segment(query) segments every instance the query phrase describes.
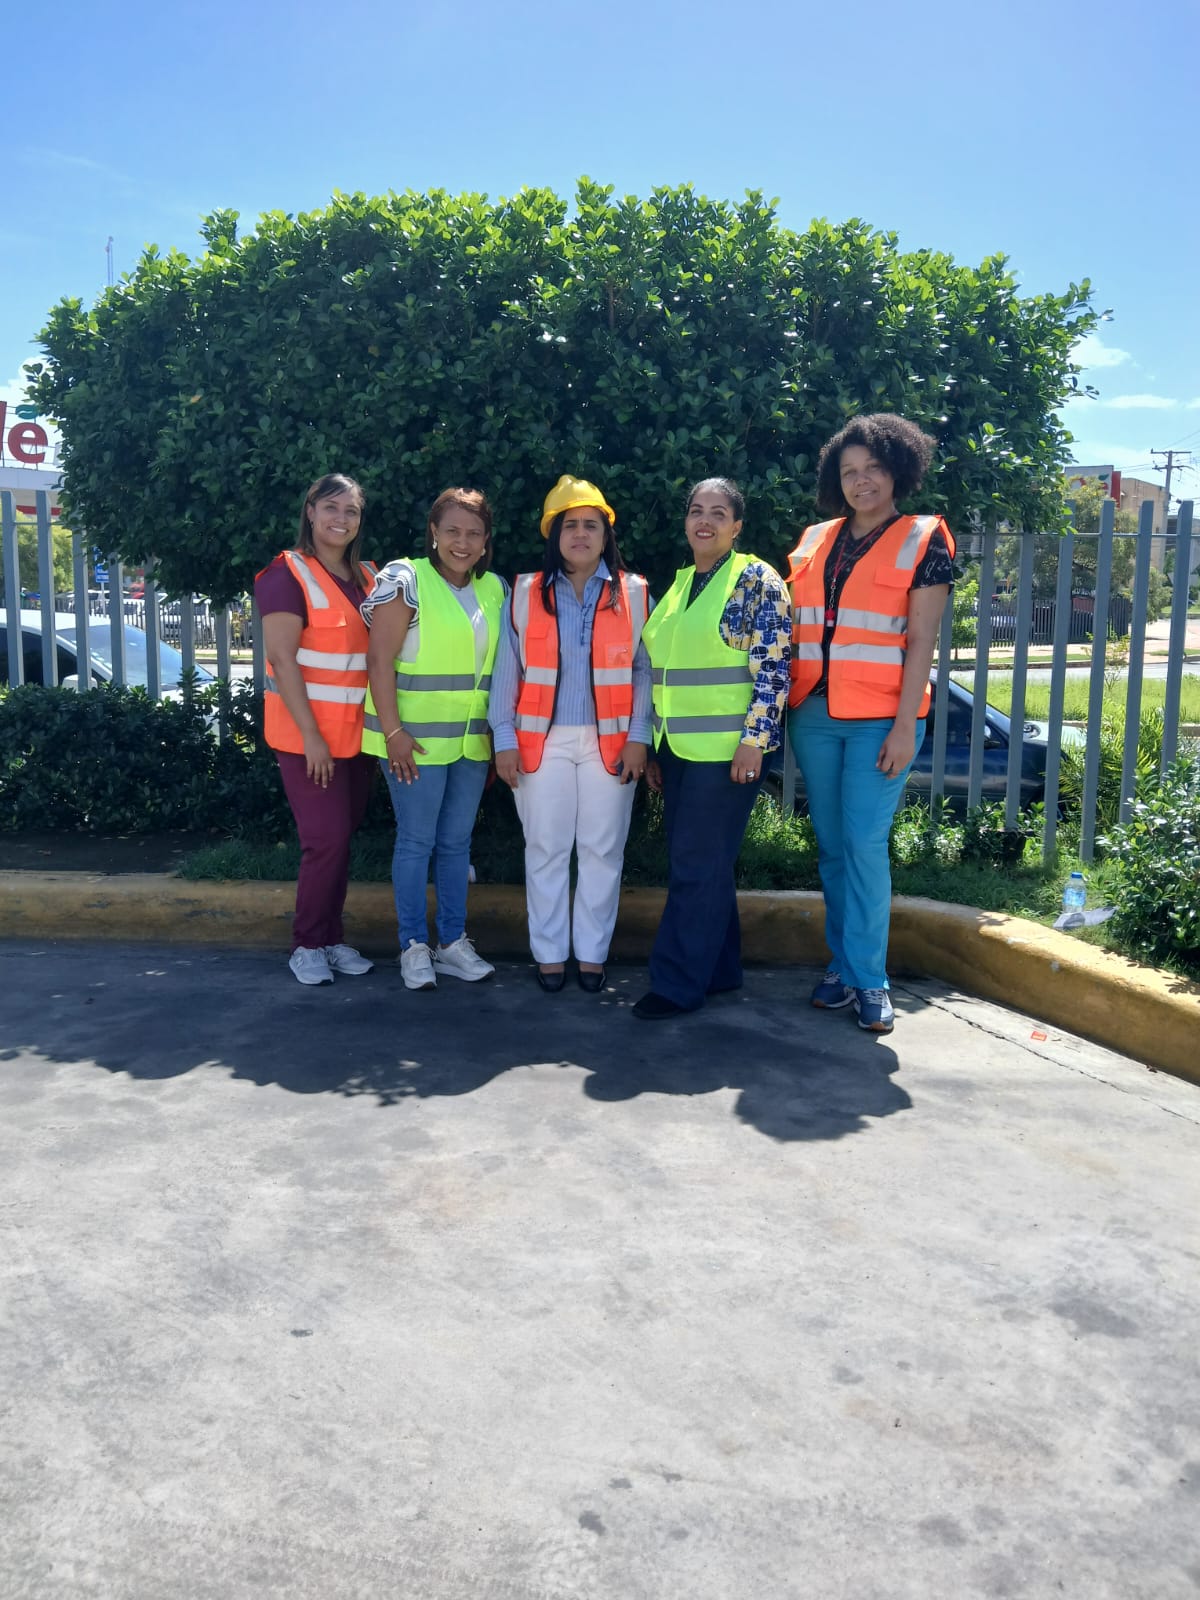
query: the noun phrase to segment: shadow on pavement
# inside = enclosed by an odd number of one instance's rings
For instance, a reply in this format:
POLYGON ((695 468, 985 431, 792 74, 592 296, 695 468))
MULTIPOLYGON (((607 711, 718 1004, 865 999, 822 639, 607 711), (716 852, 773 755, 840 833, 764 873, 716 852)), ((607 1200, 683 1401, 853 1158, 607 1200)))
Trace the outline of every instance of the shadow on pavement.
POLYGON ((692 1096, 735 1090, 737 1117, 777 1141, 836 1139, 912 1105, 908 1094, 891 1080, 899 1061, 892 1046, 856 1028, 852 1015, 813 1012, 804 1002, 806 975, 773 969, 750 971, 744 991, 716 999, 702 1012, 677 1021, 641 1025, 628 1012, 646 983, 639 968, 611 969, 609 989, 595 998, 570 985, 556 997, 541 994, 526 967, 505 963, 489 983, 469 986, 445 979, 433 994, 405 991, 395 966, 381 965, 364 979, 341 979, 331 988, 305 989, 294 983, 277 957, 251 953, 57 945, 51 950, 28 945, 0 947, 6 1013, 0 1061, 29 1050, 51 1061, 88 1062, 135 1079, 162 1080, 197 1071, 223 1071, 242 1081, 299 1095, 367 1096, 386 1108, 412 1100, 469 1095, 506 1073, 547 1065, 583 1071, 583 1093, 594 1102, 617 1102, 643 1095, 692 1096))

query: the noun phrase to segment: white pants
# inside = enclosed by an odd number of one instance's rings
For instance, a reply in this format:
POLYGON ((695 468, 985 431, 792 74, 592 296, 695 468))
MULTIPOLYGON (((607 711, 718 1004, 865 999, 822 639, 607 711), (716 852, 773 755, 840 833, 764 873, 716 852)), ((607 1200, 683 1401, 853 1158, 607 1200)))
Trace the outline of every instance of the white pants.
POLYGON ((618 909, 623 858, 636 783, 623 784, 603 766, 594 725, 576 727, 552 727, 545 742, 541 764, 535 773, 520 772, 514 794, 525 837, 526 892, 531 954, 540 965, 564 962, 573 947, 576 960, 602 965, 607 958, 618 909), (573 914, 569 924, 569 868, 573 845, 579 862, 573 914))

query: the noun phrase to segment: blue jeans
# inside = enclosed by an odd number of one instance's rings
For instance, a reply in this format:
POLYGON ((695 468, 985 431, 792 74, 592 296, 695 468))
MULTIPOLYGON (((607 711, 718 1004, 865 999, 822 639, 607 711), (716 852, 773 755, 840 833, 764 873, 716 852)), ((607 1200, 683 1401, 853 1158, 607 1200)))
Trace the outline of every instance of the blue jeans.
POLYGON ((734 783, 730 777, 730 762, 696 762, 677 757, 665 741, 655 753, 662 772, 665 829, 668 853, 668 897, 649 960, 650 989, 689 1011, 703 1006, 707 993, 740 987, 742 980, 740 929, 736 894, 735 865, 753 806, 772 758, 765 757, 755 783, 734 783))
MULTIPOLYGON (((903 795, 910 765, 895 777, 884 777, 875 764, 893 719, 837 719, 830 716, 826 698, 811 695, 788 715, 788 735, 806 787, 809 811, 815 828, 826 912, 826 937, 833 966, 851 987, 887 989, 886 962, 891 902, 891 880, 888 844, 892 820, 903 795)), ((917 721, 914 757, 924 741, 926 722, 917 721)))
POLYGON ((409 786, 396 778, 384 760, 382 764, 397 824, 392 873, 401 950, 414 940, 428 942, 427 889, 431 856, 434 860, 434 879, 437 901, 437 935, 442 946, 455 942, 465 931, 471 838, 486 779, 488 763, 461 758, 447 765, 420 765, 418 779, 409 786))

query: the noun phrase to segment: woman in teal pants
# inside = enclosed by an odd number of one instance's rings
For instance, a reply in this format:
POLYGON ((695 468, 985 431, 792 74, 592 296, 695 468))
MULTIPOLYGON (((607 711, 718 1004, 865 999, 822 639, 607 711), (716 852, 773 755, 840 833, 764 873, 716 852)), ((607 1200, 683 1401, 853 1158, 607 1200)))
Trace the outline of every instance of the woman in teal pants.
POLYGON ((943 611, 953 583, 954 538, 940 516, 901 516, 895 502, 918 491, 935 443, 908 419, 872 414, 851 421, 823 447, 818 464, 818 505, 834 518, 806 529, 790 560, 793 620, 788 732, 804 780, 817 840, 831 964, 810 998, 819 1009, 855 1007, 861 1028, 886 1034, 895 1024, 886 970, 891 891, 888 845, 891 823, 925 732, 932 656, 943 611))

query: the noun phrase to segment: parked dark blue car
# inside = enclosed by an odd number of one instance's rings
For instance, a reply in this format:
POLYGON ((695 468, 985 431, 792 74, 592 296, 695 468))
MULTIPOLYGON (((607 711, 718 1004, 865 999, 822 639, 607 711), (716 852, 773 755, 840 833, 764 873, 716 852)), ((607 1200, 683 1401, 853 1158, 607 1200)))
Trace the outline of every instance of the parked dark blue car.
MULTIPOLYGON (((947 804, 961 811, 966 808, 974 700, 971 692, 953 679, 949 680, 948 715, 943 791, 947 804)), ((983 758, 982 801, 1003 801, 1007 795, 1009 750, 1012 733, 1010 717, 989 705, 986 711, 983 758)), ((1044 799, 1048 725, 1029 720, 1023 724, 1020 787, 1022 808, 1044 799)), ((926 737, 907 781, 906 799, 928 802, 931 795, 935 723, 934 710, 931 705, 926 737)), ((1064 747, 1084 744, 1084 735, 1075 728, 1063 728, 1061 742, 1064 747)), ((797 804, 804 803, 803 777, 797 771, 795 791, 797 804)), ((776 765, 775 782, 782 784, 782 760, 776 765)))

